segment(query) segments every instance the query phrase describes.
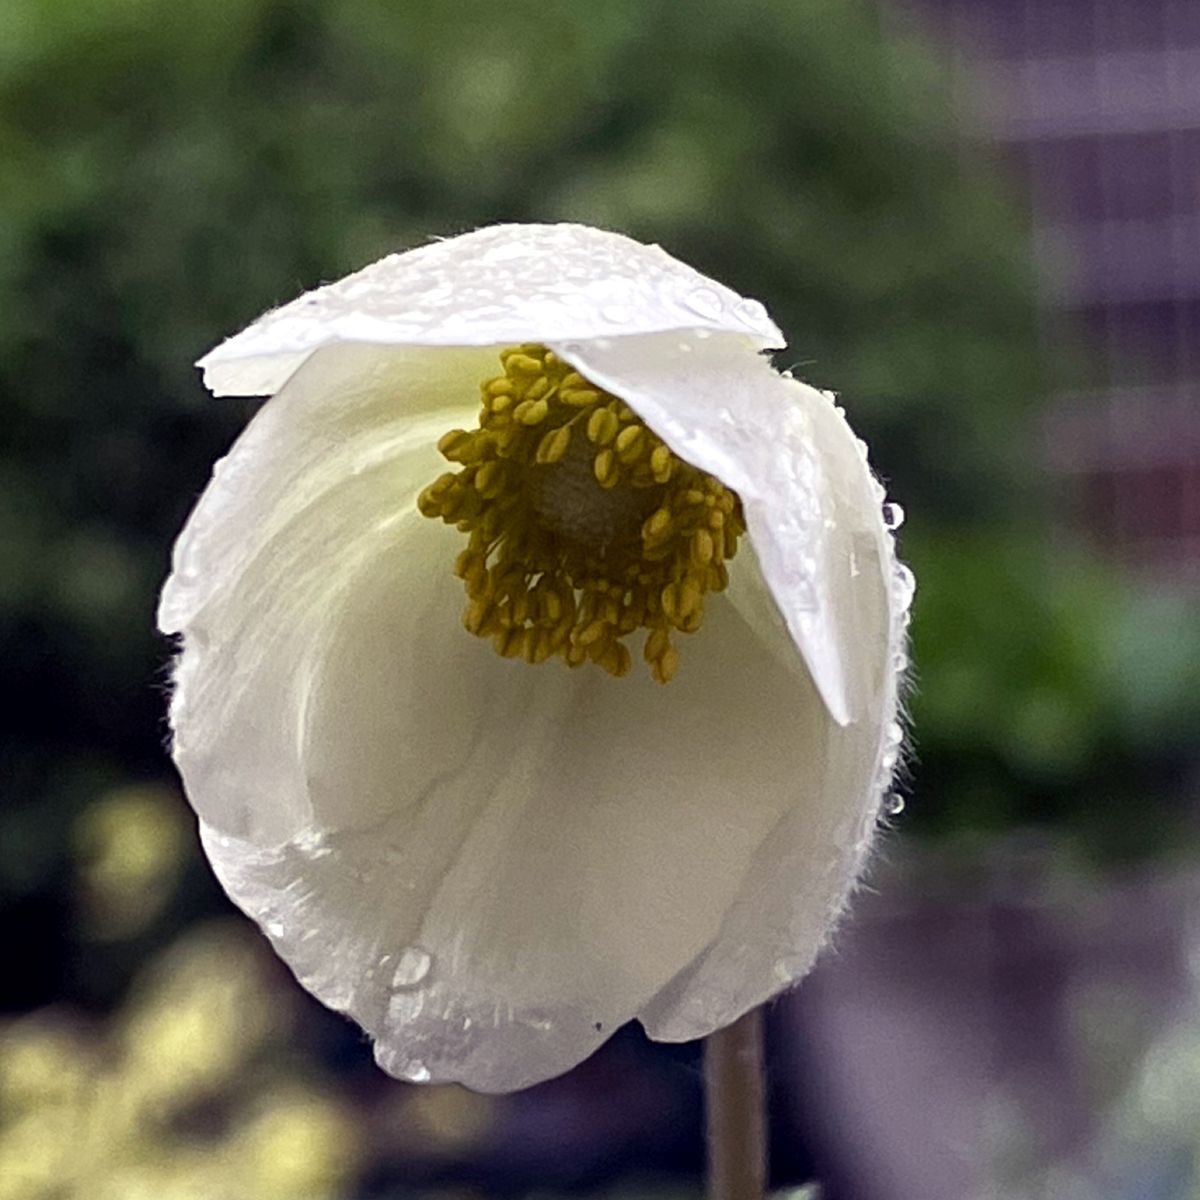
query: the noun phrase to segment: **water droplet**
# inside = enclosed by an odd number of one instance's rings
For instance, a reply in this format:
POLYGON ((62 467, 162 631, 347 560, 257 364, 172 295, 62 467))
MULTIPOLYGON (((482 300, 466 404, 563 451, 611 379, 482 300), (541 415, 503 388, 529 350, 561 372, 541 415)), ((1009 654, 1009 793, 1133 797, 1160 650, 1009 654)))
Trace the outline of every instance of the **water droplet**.
POLYGON ((711 319, 719 318, 722 314, 724 306, 720 295, 712 289, 703 287, 695 290, 684 297, 684 303, 686 307, 699 316, 711 319))
POLYGON ((896 748, 892 747, 884 751, 880 761, 881 770, 890 774, 895 766, 898 759, 898 753, 896 748))
POLYGON ((767 312, 765 306, 758 300, 751 298, 746 298, 739 302, 737 309, 739 316, 746 322, 752 325, 758 325, 767 319, 767 312))
POLYGON ((903 739, 903 728, 899 722, 894 721, 889 724, 886 735, 888 745, 893 746, 899 746, 903 739))
POLYGON ((882 514, 885 527, 889 530, 896 530, 903 524, 905 517, 904 510, 901 505, 895 502, 890 502, 883 505, 882 514))
POLYGON ((420 989, 394 990, 388 1001, 388 1020, 399 1027, 417 1021, 424 1009, 428 993, 420 989))
POLYGON ((712 337, 712 331, 706 328, 697 328, 692 331, 692 336, 698 340, 706 340, 712 337))
POLYGON ((284 924, 279 920, 269 921, 266 925, 266 930, 269 935, 274 938, 279 938, 283 936, 285 931, 284 924))
POLYGON ((901 609, 907 610, 911 604, 915 592, 916 582, 912 571, 905 564, 897 563, 894 574, 894 583, 896 598, 901 609))
POLYGON ((910 666, 910 660, 908 654, 904 649, 899 649, 893 657, 893 669, 898 673, 904 672, 910 666))
POLYGON ((800 972, 795 962, 785 958, 779 958, 773 964, 773 972, 776 982, 783 984, 791 984, 800 972))
POLYGON ((422 1061, 413 1059, 402 1067, 398 1073, 401 1078, 416 1083, 428 1082, 431 1078, 431 1071, 422 1061))
POLYGON ((889 816, 895 817, 901 814, 904 810, 906 806, 906 802, 903 796, 897 792, 891 792, 885 799, 883 805, 884 812, 889 816))
POLYGON ((693 351, 693 347, 691 343, 686 341, 680 341, 678 344, 678 350, 682 353, 689 353, 693 351))
POLYGON ((614 324, 627 324, 630 320, 632 314, 626 306, 620 304, 613 303, 604 305, 601 309, 601 316, 606 320, 614 324))
POLYGON ((293 840, 293 844, 302 854, 311 859, 323 858, 330 853, 330 848, 325 843, 325 833, 315 827, 310 826, 298 833, 293 840))
POLYGON ((432 963, 432 957, 429 952, 418 946, 409 946, 402 950, 398 959, 393 978, 393 986, 398 989, 417 987, 428 976, 432 963))

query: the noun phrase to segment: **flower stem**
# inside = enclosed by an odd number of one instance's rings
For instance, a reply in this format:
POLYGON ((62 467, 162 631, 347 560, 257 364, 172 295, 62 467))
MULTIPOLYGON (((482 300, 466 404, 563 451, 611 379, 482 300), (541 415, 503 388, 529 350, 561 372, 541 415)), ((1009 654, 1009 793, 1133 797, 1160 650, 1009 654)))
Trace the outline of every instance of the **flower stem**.
POLYGON ((760 1008, 750 1011, 733 1024, 710 1035, 705 1044, 706 1137, 708 1160, 707 1200, 763 1200, 767 1173, 767 1151, 762 1016, 760 1008))

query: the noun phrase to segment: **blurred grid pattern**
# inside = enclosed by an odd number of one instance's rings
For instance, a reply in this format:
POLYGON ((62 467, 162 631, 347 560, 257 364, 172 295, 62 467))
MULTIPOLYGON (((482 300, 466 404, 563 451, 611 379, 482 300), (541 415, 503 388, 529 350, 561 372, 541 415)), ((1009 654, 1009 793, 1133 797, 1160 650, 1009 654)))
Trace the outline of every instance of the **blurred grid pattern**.
POLYGON ((972 117, 966 124, 1007 163, 1027 202, 1047 315, 1044 334, 1050 354, 1080 354, 1069 369, 1084 385, 1058 394, 1046 423, 1049 463, 1066 480, 1076 518, 1120 558, 1200 580, 1200 426, 1196 406, 1200 369, 1200 4, 1185 0, 913 0, 913 9, 950 52, 960 109, 972 117))

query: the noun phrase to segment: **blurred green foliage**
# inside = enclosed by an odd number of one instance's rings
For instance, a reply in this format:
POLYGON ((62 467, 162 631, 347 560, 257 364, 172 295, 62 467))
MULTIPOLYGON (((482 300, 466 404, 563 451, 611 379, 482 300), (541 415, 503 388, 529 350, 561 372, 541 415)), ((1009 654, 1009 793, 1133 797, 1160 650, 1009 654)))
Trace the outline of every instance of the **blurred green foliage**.
POLYGON ((607 4, 464 1, 443 5, 291 0, 6 0, 0 12, 0 393, 4 417, 0 439, 0 652, 21 708, 7 728, 0 887, 9 897, 41 897, 48 923, 66 860, 68 819, 109 787, 168 776, 162 749, 165 644, 153 634, 153 608, 174 533, 250 406, 207 399, 189 363, 261 310, 398 247, 497 220, 584 220, 655 241, 740 290, 764 298, 793 342, 780 364, 838 391, 911 519, 901 543, 918 572, 913 828, 1002 827, 1013 822, 1068 822, 1089 845, 1132 845, 1130 802, 1157 834, 1168 828, 1172 773, 1198 701, 1174 667, 1198 633, 1162 600, 1158 631, 1182 652, 1165 656, 1134 634, 1144 618, 1135 593, 1097 563, 1050 553, 1048 495, 1038 481, 1033 420, 1049 381, 1037 348, 1031 274, 1020 219, 954 128, 945 82, 923 48, 885 37, 873 6, 856 0, 611 0, 607 4))

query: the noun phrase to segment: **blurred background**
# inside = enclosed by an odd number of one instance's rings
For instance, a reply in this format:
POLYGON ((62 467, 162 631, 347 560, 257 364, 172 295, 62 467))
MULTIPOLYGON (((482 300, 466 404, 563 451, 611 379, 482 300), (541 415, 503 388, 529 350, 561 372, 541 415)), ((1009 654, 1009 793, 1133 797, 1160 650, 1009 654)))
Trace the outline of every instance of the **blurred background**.
POLYGON ((907 518, 899 542, 917 577, 906 811, 890 817, 868 890, 813 976, 768 1012, 775 1187, 827 1200, 1191 1200, 1200 1195, 1200 361, 1200 4, 1187 0, 645 0, 386 3, 382 0, 0 0, 0 660, 7 702, 0 740, 0 902, 7 949, 0 978, 0 1200, 462 1200, 490 1196, 697 1197, 702 1163, 699 1048, 652 1046, 631 1027, 568 1076, 506 1099, 392 1082, 375 1069, 359 1032, 306 997, 211 880, 163 746, 168 654, 152 618, 173 535, 253 405, 207 398, 190 363, 265 308, 393 250, 497 220, 581 220, 653 241, 769 307, 792 343, 777 363, 838 392, 907 518))

